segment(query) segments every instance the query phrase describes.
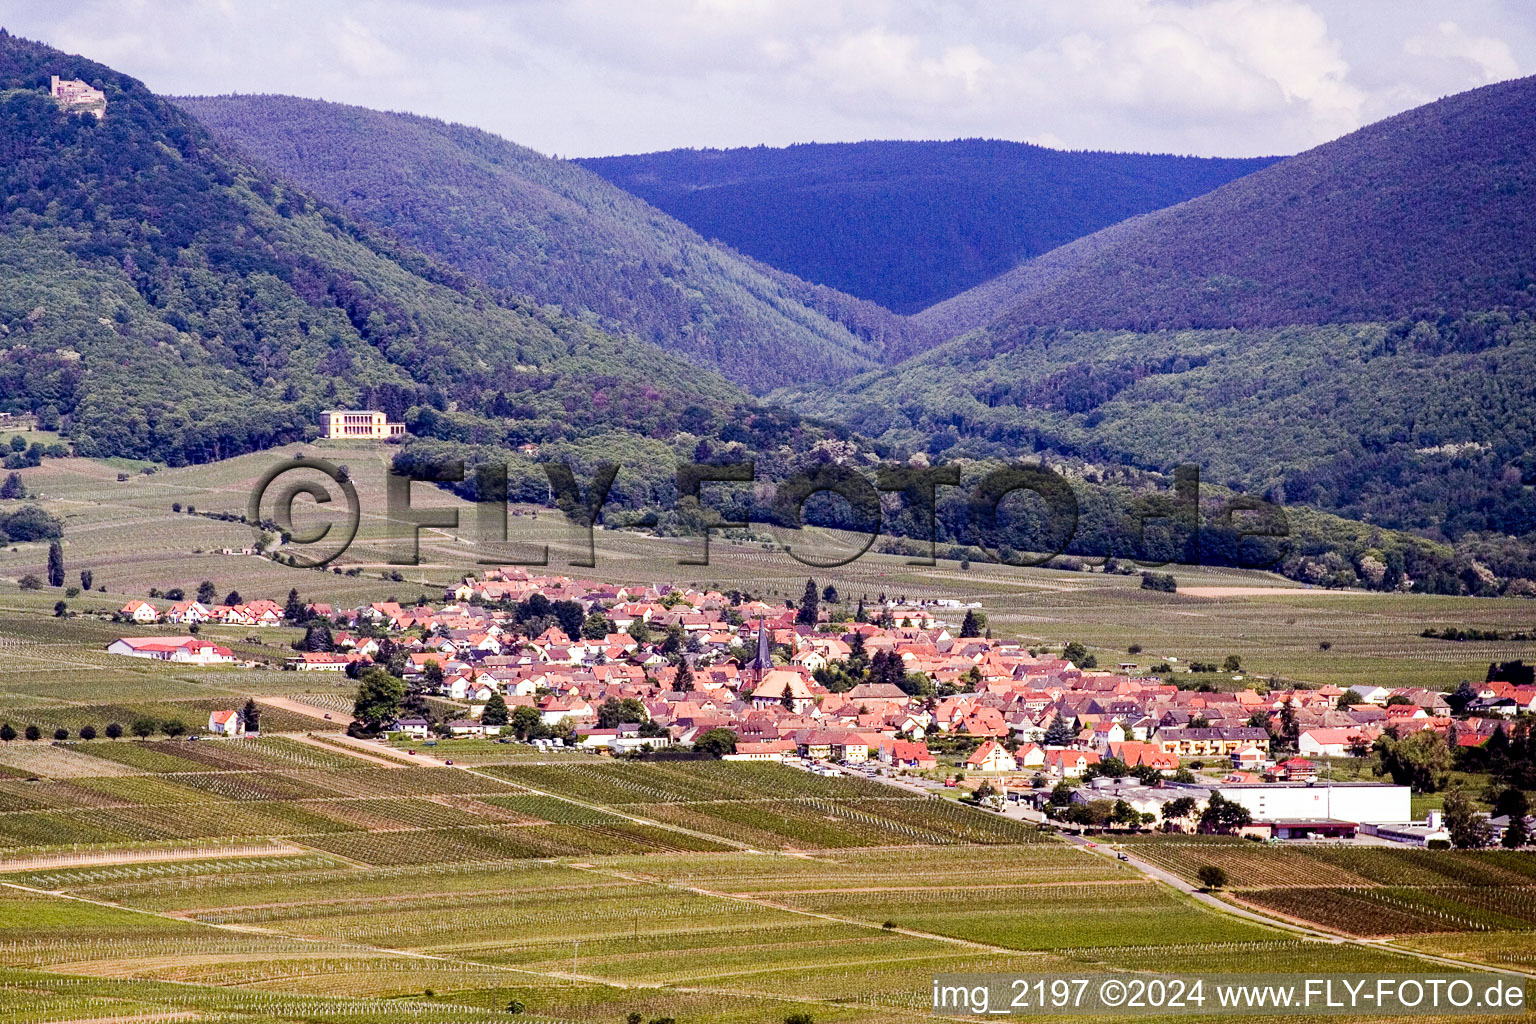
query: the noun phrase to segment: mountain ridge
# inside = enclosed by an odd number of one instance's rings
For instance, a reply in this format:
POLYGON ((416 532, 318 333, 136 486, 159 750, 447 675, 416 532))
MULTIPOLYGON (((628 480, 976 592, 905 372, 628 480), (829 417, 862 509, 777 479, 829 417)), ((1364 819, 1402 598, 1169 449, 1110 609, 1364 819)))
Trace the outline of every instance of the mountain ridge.
POLYGON ((485 283, 581 314, 589 310, 610 331, 626 331, 725 375, 756 393, 804 379, 837 379, 884 362, 887 343, 898 343, 909 329, 904 320, 868 302, 802 281, 714 243, 575 163, 555 160, 478 129, 422 117, 286 96, 181 97, 175 100, 222 139, 354 216, 390 232, 485 283))
POLYGON ((1527 259, 1529 238, 1536 237, 1536 147, 1530 140, 1528 111, 1536 104, 1536 76, 1458 93, 1372 124, 1175 206, 1141 215, 1056 249, 914 318, 932 334, 953 337, 996 320, 1012 325, 1144 331, 1428 319, 1501 309, 1521 313, 1536 309, 1536 277, 1527 259), (1394 159, 1404 149, 1415 153, 1412 161, 1394 159))

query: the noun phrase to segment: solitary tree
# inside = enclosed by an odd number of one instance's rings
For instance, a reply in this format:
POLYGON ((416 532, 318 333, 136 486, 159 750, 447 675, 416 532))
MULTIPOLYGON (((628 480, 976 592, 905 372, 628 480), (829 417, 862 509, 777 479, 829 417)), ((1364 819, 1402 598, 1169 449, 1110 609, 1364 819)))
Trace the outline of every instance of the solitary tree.
POLYGON ((1228 877, 1224 869, 1216 865, 1202 865, 1197 872, 1197 878, 1206 889, 1216 889, 1224 887, 1227 883, 1228 877))
POLYGON ((259 733, 260 721, 260 708, 253 698, 248 698, 241 710, 241 720, 247 733, 259 733))
POLYGON ((117 740, 123 735, 123 727, 118 722, 111 722, 106 726, 105 731, 106 736, 112 740, 117 740))
POLYGON ((375 732, 397 718, 404 696, 404 682, 380 668, 373 668, 364 673, 360 678, 353 711, 354 717, 370 731, 375 732))
POLYGON ((240 605, 244 603, 242 598, 238 590, 231 590, 225 597, 223 603, 227 606, 231 606, 240 605))
POLYGON ((961 625, 959 635, 962 638, 970 638, 979 637, 980 633, 980 624, 973 610, 968 609, 961 625))
POLYGON ((213 602, 216 594, 215 584, 211 581, 205 580, 199 584, 196 594, 197 602, 207 605, 213 602))
POLYGON ((17 734, 13 726, 7 721, 0 725, 0 741, 8 744, 16 738, 17 734))
POLYGON ((26 740, 35 742, 41 738, 41 730, 36 724, 29 724, 25 729, 24 733, 26 740))
POLYGON ((819 598, 815 580, 808 578, 796 616, 796 623, 813 626, 817 623, 819 610, 819 598))
POLYGON ((493 692, 482 713, 481 720, 484 725, 498 727, 508 724, 509 718, 509 710, 504 698, 499 692, 493 692))
POLYGON ((49 585, 53 587, 62 587, 64 583, 65 569, 62 547, 59 541, 55 540, 50 543, 48 554, 47 571, 49 585))
POLYGON ((82 590, 87 591, 91 591, 94 579, 92 570, 82 570, 79 575, 80 582, 82 590))
POLYGON ((158 724, 154 719, 146 717, 140 717, 133 720, 130 724, 130 731, 141 739, 145 739, 155 732, 158 724))
POLYGON ((94 725, 87 724, 81 727, 79 734, 80 739, 89 741, 94 740, 97 734, 94 725))
POLYGON ((63 741, 69 739, 69 731, 65 728, 59 727, 54 730, 53 737, 56 741, 63 741))

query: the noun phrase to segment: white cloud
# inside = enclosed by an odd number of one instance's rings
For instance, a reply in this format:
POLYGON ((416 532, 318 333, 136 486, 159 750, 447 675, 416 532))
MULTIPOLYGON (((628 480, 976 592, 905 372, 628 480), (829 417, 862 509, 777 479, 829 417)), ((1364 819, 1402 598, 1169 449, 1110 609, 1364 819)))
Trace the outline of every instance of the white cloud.
POLYGON ((1431 31, 1415 35, 1405 41, 1402 52, 1411 57, 1434 57, 1466 62, 1476 66, 1483 85, 1515 77, 1520 74, 1520 66, 1509 45, 1505 41, 1489 36, 1470 34, 1454 21, 1442 21, 1431 31))
POLYGON ((1295 151, 1446 92, 1511 77, 1536 64, 1536 12, 1523 0, 1463 0, 1452 23, 1437 0, 894 0, 473 0, 88 0, 45 6, 22 0, 0 0, 0 24, 135 73, 161 92, 284 91, 470 122, 547 152, 592 154, 695 145, 720 146, 868 138, 947 138, 969 135, 1057 141, 1063 146, 1240 155, 1295 151))

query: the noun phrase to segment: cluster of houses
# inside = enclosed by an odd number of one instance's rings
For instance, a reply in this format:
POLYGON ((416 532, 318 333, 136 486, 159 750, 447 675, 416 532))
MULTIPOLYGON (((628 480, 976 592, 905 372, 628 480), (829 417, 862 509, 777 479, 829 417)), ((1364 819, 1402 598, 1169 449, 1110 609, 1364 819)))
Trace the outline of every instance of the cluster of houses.
MULTIPOLYGON (((498 730, 479 721, 484 706, 496 694, 511 708, 532 707, 548 728, 567 726, 581 745, 618 751, 691 743, 708 730, 726 728, 738 736, 735 758, 771 760, 794 756, 920 769, 939 766, 926 743, 936 735, 968 736, 982 741, 963 763, 968 771, 1077 778, 1105 757, 1170 773, 1189 761, 1231 764, 1231 783, 1284 780, 1285 768, 1270 761, 1271 731, 1295 731, 1302 756, 1362 754, 1383 731, 1441 730, 1461 745, 1487 742, 1503 713, 1453 720, 1443 693, 1371 686, 1221 693, 1182 688, 1124 664, 1113 671, 1082 669, 1057 655, 1032 653, 1021 641, 959 635, 957 602, 881 602, 866 611, 874 621, 800 622, 796 608, 665 585, 629 587, 530 573, 515 567, 488 571, 448 589, 440 607, 381 602, 347 610, 311 603, 305 611, 335 625, 334 650, 298 653, 287 662, 293 670, 340 673, 377 657, 386 641, 405 655, 404 674, 465 708, 446 728, 453 735, 480 735, 498 730), (602 626, 572 635, 554 625, 526 637, 510 608, 534 598, 575 603, 602 626), (901 682, 920 675, 929 687, 865 681, 839 693, 818 679, 823 670, 857 657, 899 659, 901 682), (651 726, 641 737, 640 722, 598 727, 598 708, 608 699, 639 701, 651 726)), ((120 614, 137 623, 278 625, 285 610, 274 601, 262 600, 230 606, 181 601, 163 610, 146 601, 129 602, 120 614)), ((188 636, 117 640, 108 650, 133 656, 208 663, 232 659, 228 649, 188 636)), ((1478 700, 1536 711, 1536 689, 1493 682, 1478 700)), ((407 719, 400 730, 424 734, 430 723, 407 719)))

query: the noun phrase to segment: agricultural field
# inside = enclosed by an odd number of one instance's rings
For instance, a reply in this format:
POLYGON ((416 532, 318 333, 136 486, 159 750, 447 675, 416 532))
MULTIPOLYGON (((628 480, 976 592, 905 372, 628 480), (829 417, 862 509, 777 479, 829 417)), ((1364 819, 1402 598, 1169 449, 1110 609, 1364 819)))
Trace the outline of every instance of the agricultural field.
POLYGON ((720 762, 572 763, 389 767, 298 736, 253 739, 117 741, 39 746, 33 775, 0 777, 0 1012, 25 1020, 125 1017, 469 1022, 505 1018, 508 1004, 522 1004, 521 1020, 601 1023, 627 1017, 774 1024, 797 1012, 849 1024, 928 1019, 927 990, 934 971, 1208 968, 1245 956, 1301 968, 1408 970, 1411 960, 1394 950, 1327 946, 1205 907, 1118 862, 1054 840, 1020 823, 858 779, 819 777, 774 765, 720 762))
POLYGON ((1500 850, 1444 851, 1337 845, 1270 847, 1237 840, 1210 838, 1200 841, 1149 839, 1132 844, 1136 855, 1193 883, 1201 866, 1214 865, 1226 872, 1228 893, 1235 901, 1290 919, 1350 935, 1369 937, 1400 937, 1412 948, 1444 947, 1446 932, 1480 940, 1444 952, 1503 966, 1524 963, 1529 957, 1510 955, 1536 948, 1536 854, 1500 850))
MULTIPOLYGON (((1510 632, 1528 628, 1532 607, 1525 601, 1307 589, 1268 573, 1231 569, 1172 566, 1181 591, 1172 595, 1140 590, 1138 577, 971 563, 940 559, 935 566, 908 566, 906 558, 872 553, 834 570, 809 569, 783 551, 785 541, 799 549, 847 548, 850 538, 816 528, 785 537, 763 527, 753 541, 711 538, 709 567, 679 565, 700 552, 698 539, 666 538, 599 528, 594 534, 595 568, 568 568, 573 575, 611 582, 654 580, 745 590, 771 600, 797 597, 808 574, 850 596, 887 594, 981 602, 996 634, 1020 636, 1045 648, 1079 639, 1106 664, 1127 660, 1126 647, 1139 643, 1144 668, 1167 659, 1221 661, 1230 653, 1241 657, 1246 679, 1224 674, 1199 677, 1222 687, 1246 686, 1253 676, 1344 685, 1390 677, 1400 684, 1450 688, 1464 678, 1480 678, 1491 661, 1536 658, 1534 642, 1454 642, 1420 637, 1423 628, 1469 627, 1510 632)), ((108 613, 153 588, 194 589, 203 578, 246 595, 282 598, 291 587, 310 599, 342 604, 440 594, 443 586, 479 570, 473 506, 426 484, 413 488, 413 505, 458 509, 459 528, 421 530, 419 566, 391 567, 383 484, 388 445, 319 441, 188 468, 123 467, 85 459, 49 460, 20 474, 41 505, 64 519, 67 576, 91 568, 98 588, 67 603, 79 613, 108 613), (238 552, 255 539, 249 526, 209 516, 244 516, 251 489, 264 470, 301 451, 348 465, 362 512, 357 540, 331 571, 294 569, 238 552)), ((35 612, 33 648, 17 653, 43 662, 68 655, 50 685, 89 684, 100 663, 87 656, 114 636, 114 627, 98 621, 94 632, 58 633, 48 620, 62 590, 20 592, 0 583, 0 615, 35 612)), ((519 505, 509 518, 509 559, 547 545, 552 572, 586 556, 586 538, 551 510, 519 505)), ((43 571, 45 544, 19 544, 0 550, 0 580, 43 571)), ((282 630, 264 631, 261 644, 247 645, 243 628, 219 637, 248 657, 277 661, 292 637, 282 630)), ((220 671, 171 673, 186 685, 219 687, 220 671)), ((301 505, 295 515, 302 526, 334 517, 334 510, 301 505)), ((287 679, 274 686, 311 687, 313 682, 287 679)), ((0 696, 8 690, 0 667, 0 696)))

